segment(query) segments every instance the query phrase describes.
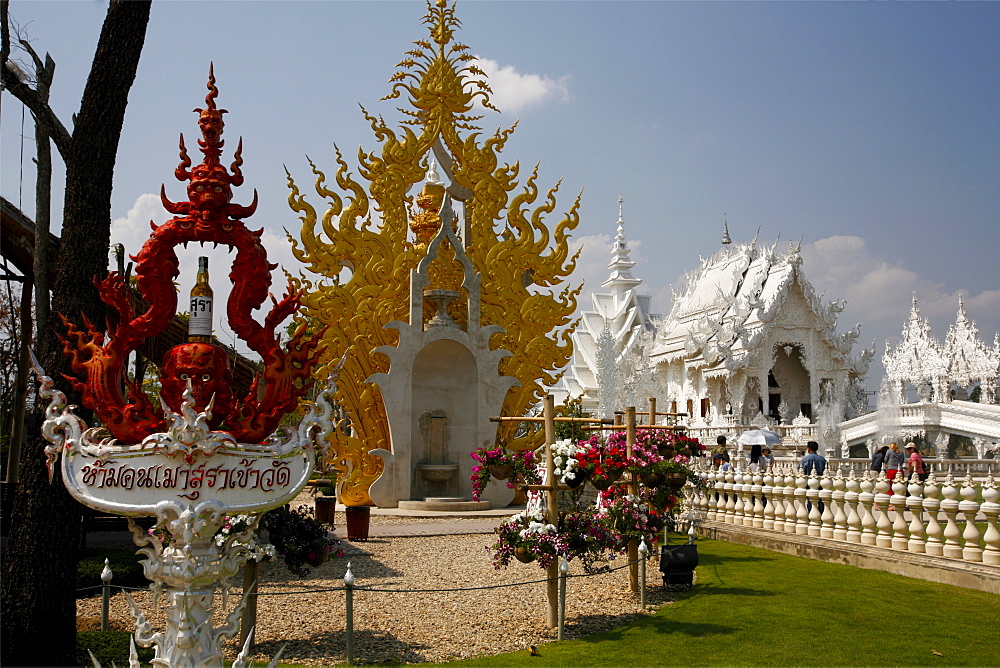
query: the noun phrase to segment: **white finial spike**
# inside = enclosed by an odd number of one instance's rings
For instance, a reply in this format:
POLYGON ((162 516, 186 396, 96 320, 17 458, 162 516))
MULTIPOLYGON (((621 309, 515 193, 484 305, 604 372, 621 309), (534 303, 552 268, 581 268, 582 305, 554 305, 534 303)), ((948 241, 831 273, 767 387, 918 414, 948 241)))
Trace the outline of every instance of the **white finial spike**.
POLYGON ((348 562, 346 571, 344 579, 345 586, 353 586, 355 582, 355 575, 353 574, 351 562, 348 562))
POLYGON ((732 241, 728 228, 727 214, 724 212, 724 230, 722 240, 722 245, 728 245, 732 243, 732 241))
POLYGON ((112 571, 109 565, 109 560, 110 559, 106 558, 104 564, 104 568, 102 571, 100 576, 102 581, 106 583, 111 581, 113 577, 112 571))

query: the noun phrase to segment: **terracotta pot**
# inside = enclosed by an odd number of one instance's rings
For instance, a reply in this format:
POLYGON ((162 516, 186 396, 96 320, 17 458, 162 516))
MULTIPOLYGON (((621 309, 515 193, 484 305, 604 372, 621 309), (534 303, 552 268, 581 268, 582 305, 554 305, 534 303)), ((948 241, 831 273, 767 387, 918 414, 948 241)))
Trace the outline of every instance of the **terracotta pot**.
POLYGON ((369 536, 370 518, 370 506, 350 506, 346 508, 346 519, 348 540, 367 540, 369 536))
POLYGON ((526 548, 522 547, 517 547, 514 551, 514 555, 517 560, 523 563, 529 563, 533 562, 537 557, 526 548))
POLYGON ((336 496, 317 496, 315 500, 316 521, 325 524, 333 526, 335 522, 336 500, 336 496))
POLYGON ((498 480, 507 480, 512 475, 514 471, 512 466, 508 464, 490 464, 488 467, 489 472, 492 477, 498 480))

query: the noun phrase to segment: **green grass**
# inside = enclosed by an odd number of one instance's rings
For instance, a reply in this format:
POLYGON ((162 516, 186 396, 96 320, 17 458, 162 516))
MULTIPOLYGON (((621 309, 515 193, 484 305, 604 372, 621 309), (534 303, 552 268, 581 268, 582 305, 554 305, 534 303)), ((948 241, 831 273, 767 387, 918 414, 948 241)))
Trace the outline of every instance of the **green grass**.
POLYGON ((698 584, 678 601, 631 625, 581 639, 539 646, 539 657, 529 657, 526 651, 466 661, 460 665, 578 665, 652 666, 665 665, 1000 665, 1000 596, 855 567, 825 563, 720 541, 699 540, 698 584))

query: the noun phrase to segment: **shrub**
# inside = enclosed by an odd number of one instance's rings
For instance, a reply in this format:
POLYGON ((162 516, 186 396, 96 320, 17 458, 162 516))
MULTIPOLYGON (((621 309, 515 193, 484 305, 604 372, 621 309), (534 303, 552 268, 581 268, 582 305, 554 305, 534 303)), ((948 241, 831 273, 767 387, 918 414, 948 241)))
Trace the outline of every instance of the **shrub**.
MULTIPOLYGON (((129 663, 129 657, 131 632, 120 630, 109 630, 107 631, 86 631, 77 633, 77 641, 76 662, 77 666, 93 666, 88 651, 92 653, 97 660, 104 666, 117 665, 126 667, 129 663)), ((142 648, 137 645, 138 655, 141 664, 149 664, 154 656, 153 648, 142 648)))

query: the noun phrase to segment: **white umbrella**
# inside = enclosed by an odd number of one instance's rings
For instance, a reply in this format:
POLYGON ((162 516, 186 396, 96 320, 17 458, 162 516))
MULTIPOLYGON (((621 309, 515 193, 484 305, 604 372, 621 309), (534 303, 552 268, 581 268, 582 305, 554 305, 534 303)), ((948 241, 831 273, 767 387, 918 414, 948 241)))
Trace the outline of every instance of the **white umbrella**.
POLYGON ((755 429, 744 432, 738 437, 737 442, 742 445, 759 445, 763 446, 768 445, 780 444, 782 440, 781 436, 776 432, 766 429, 755 429))

